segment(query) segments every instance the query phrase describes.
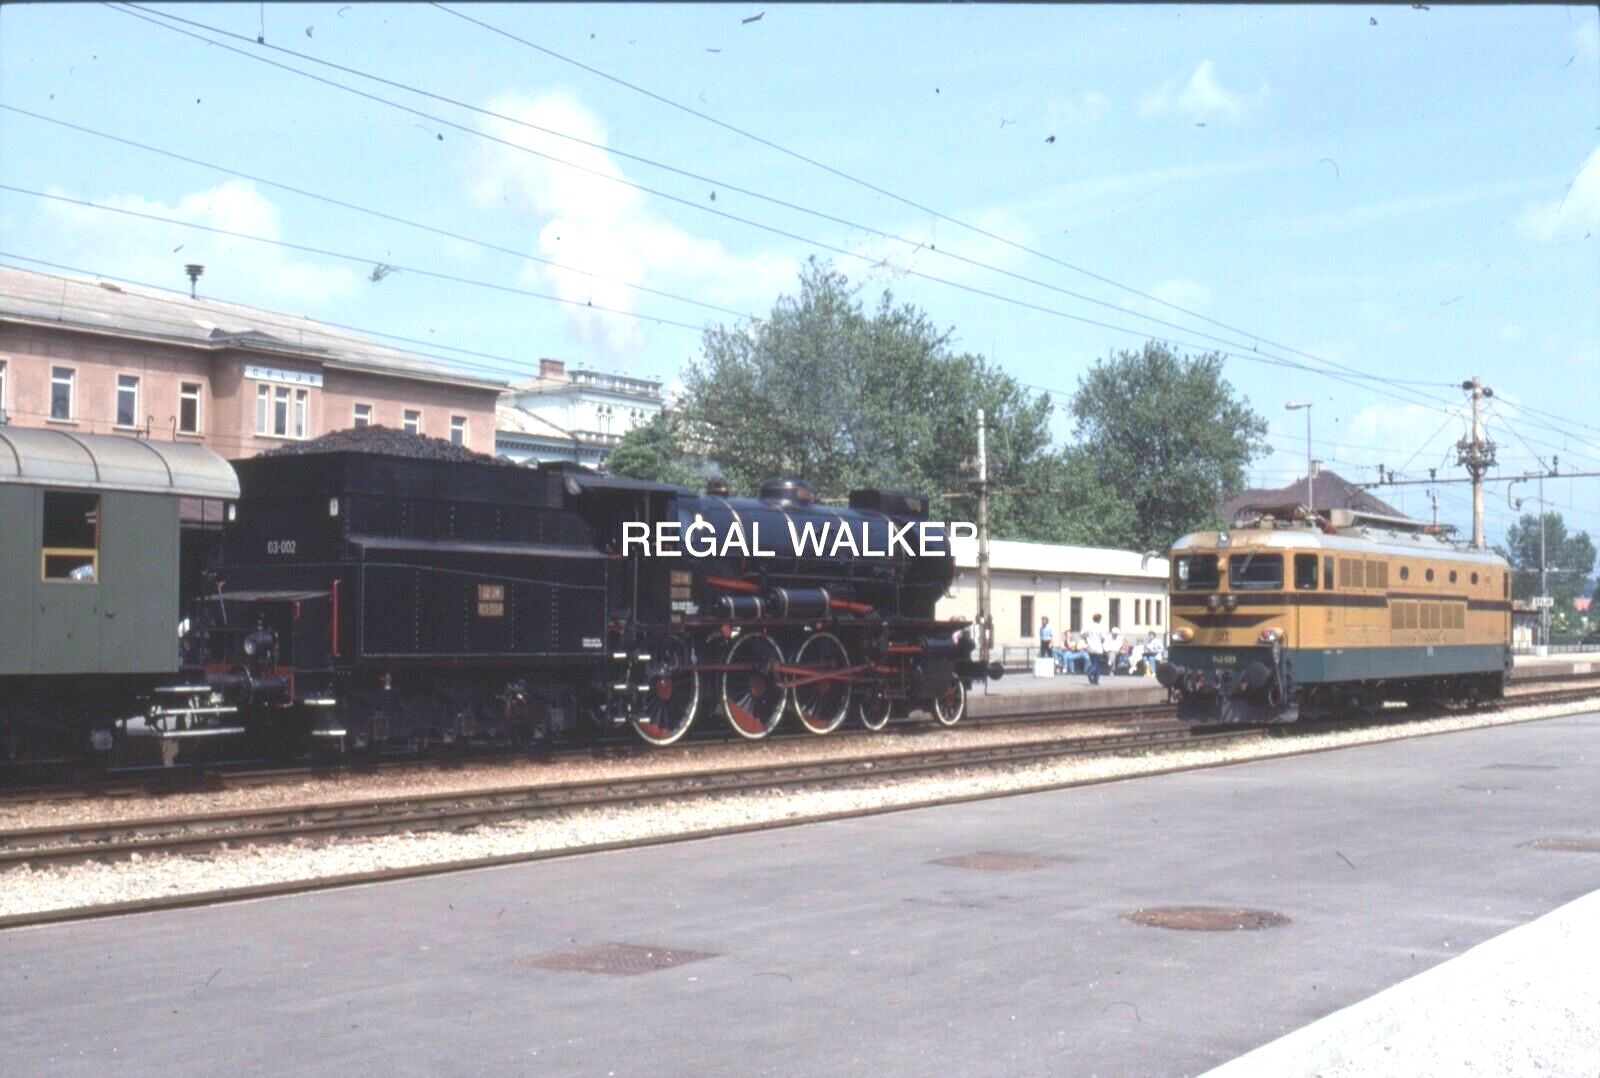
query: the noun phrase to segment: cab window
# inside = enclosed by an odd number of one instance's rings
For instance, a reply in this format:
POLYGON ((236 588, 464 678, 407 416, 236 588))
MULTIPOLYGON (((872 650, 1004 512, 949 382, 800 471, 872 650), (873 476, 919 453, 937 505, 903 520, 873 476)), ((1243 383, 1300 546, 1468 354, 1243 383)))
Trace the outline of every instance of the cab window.
POLYGON ((61 491, 45 491, 43 495, 43 522, 41 570, 43 580, 83 583, 95 583, 98 578, 98 548, 99 496, 95 494, 61 491))
POLYGON ((1217 554, 1198 554, 1196 555, 1181 555, 1174 559, 1174 587, 1178 590, 1216 590, 1219 584, 1219 570, 1217 554))
POLYGON ((1297 590, 1315 590, 1318 585, 1318 556, 1314 554, 1295 554, 1294 559, 1294 585, 1297 590))
POLYGON ((1274 590, 1283 588, 1284 576, 1283 556, 1278 554, 1238 553, 1230 555, 1228 567, 1230 589, 1239 590, 1274 590))
POLYGON ((1323 590, 1334 590, 1335 586, 1335 559, 1331 556, 1325 556, 1323 559, 1322 582, 1323 590))

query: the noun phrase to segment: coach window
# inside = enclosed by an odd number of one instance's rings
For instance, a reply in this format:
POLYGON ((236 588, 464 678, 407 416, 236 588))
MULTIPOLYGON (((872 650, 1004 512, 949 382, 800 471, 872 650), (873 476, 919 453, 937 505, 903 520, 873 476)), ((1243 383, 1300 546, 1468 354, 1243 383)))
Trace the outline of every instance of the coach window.
POLYGON ((1296 590, 1316 590, 1318 582, 1318 556, 1314 554, 1296 554, 1294 558, 1294 582, 1296 590))
POLYGON ((1322 559, 1322 586, 1323 590, 1334 590, 1334 577, 1335 573, 1334 564, 1334 557, 1327 556, 1322 559))
POLYGON ((42 578, 47 581, 94 583, 98 577, 98 534, 99 496, 94 494, 46 490, 43 495, 42 578))

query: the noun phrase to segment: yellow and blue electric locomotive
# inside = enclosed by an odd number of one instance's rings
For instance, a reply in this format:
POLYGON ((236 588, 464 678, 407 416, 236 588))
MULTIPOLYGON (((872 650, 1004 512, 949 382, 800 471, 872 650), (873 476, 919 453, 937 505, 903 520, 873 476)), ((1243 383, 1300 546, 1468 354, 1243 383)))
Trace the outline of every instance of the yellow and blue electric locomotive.
POLYGON ((1226 530, 1190 533, 1172 548, 1170 585, 1171 643, 1168 659, 1157 667, 1158 680, 1177 696, 1180 718, 1196 725, 1291 722, 1300 718, 1376 710, 1390 700, 1418 704, 1460 704, 1501 697, 1511 669, 1509 572, 1505 560, 1491 552, 1461 548, 1441 529, 1404 518, 1338 510, 1315 516, 1298 509, 1265 515, 1226 530))

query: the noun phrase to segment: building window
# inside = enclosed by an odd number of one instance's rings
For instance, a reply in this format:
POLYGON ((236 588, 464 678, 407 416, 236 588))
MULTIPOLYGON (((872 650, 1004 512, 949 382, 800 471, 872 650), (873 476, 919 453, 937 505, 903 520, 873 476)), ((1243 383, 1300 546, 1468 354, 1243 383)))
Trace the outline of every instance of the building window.
POLYGON ((43 518, 41 571, 43 580, 85 583, 94 583, 98 578, 98 530, 99 496, 94 494, 47 490, 43 496, 43 518))
POLYGON ((1071 632, 1081 632, 1083 628, 1083 603, 1081 597, 1071 597, 1069 601, 1069 628, 1071 632))
POLYGON ((7 364, 5 360, 0 360, 0 422, 5 422, 5 393, 7 364))
POLYGON ((135 375, 119 374, 117 378, 116 405, 116 413, 115 422, 117 427, 128 428, 134 427, 138 424, 140 378, 135 375))
POLYGON ((357 429, 370 427, 372 419, 372 405, 368 403, 354 403, 353 410, 352 428, 357 429))
POLYGON ((420 434, 422 415, 421 410, 411 409, 406 409, 403 414, 403 429, 407 432, 413 434, 420 434))
POLYGON ((1120 628, 1121 605, 1120 598, 1109 598, 1108 619, 1108 628, 1112 629, 1116 628, 1120 628))
POLYGON ((1154 624, 1158 625, 1162 624, 1162 601, 1158 600, 1155 603, 1155 613, 1154 624))
POLYGON ((306 437, 310 391, 287 386, 260 384, 257 388, 257 434, 300 439, 306 437))
POLYGON ((1020 636, 1026 639, 1031 637, 1036 629, 1033 624, 1034 602, 1034 596, 1030 595, 1020 596, 1020 636))
POLYGON ((183 382, 180 386, 178 420, 178 432, 188 434, 200 434, 201 400, 202 387, 201 383, 183 382))
POLYGON ((452 416, 450 422, 450 443, 459 446, 464 446, 466 442, 467 426, 467 418, 463 416, 452 416))
POLYGON ((51 394, 50 419, 68 421, 74 416, 75 370, 65 367, 51 367, 51 394))

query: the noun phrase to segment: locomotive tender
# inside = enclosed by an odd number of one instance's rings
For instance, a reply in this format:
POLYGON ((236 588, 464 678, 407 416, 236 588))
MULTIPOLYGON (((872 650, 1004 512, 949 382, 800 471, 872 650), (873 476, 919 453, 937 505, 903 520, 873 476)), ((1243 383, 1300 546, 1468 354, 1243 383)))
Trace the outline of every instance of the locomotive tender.
POLYGON ((1437 529, 1403 518, 1336 509, 1319 518, 1286 507, 1281 516, 1268 515, 1225 531, 1196 532, 1176 541, 1171 552, 1169 657, 1156 668, 1159 682, 1177 696, 1180 719, 1196 725, 1289 722, 1339 711, 1374 712, 1386 702, 1461 704, 1502 697, 1511 672, 1509 568, 1503 558, 1491 552, 1462 549, 1437 529))
MULTIPOLYGON (((0 759, 80 753, 135 734, 157 739, 169 763, 184 740, 244 732, 273 752, 485 741, 524 744, 590 726, 629 728, 654 745, 677 742, 700 714, 715 712, 742 738, 764 738, 790 713, 811 733, 829 733, 853 715, 871 730, 920 708, 948 726, 964 716, 969 683, 1000 672, 973 662, 964 624, 932 615, 954 572, 947 542, 873 558, 794 548, 788 523, 847 525, 882 550, 891 530, 927 520, 927 500, 898 490, 856 490, 848 507, 823 505, 800 480, 771 481, 753 499, 605 476, 570 466, 517 467, 488 459, 435 459, 426 440, 370 427, 384 446, 405 443, 418 452, 371 451, 346 434, 228 465, 201 448, 110 437, 71 438, 92 452, 168 460, 169 487, 144 492, 161 527, 127 531, 136 516, 123 492, 105 494, 104 514, 90 514, 99 558, 92 578, 57 584, 49 572, 71 572, 35 525, 20 557, 0 561, 0 575, 54 597, 129 597, 141 620, 122 622, 150 653, 135 678, 105 681, 121 654, 40 621, 32 631, 59 655, 47 686, 11 636, 1 635, 0 679, 0 759), (623 526, 665 521, 726 536, 759 523, 771 556, 746 556, 738 543, 716 542, 716 557, 659 558, 622 552, 623 526), (201 497, 209 527, 179 542, 179 517, 192 514, 201 497)), ((31 498, 77 498, 97 488, 78 473, 34 476, 31 498)), ((67 439, 56 432, 18 431, 23 443, 67 439)), ((0 465, 0 498, 18 484, 0 465)))

